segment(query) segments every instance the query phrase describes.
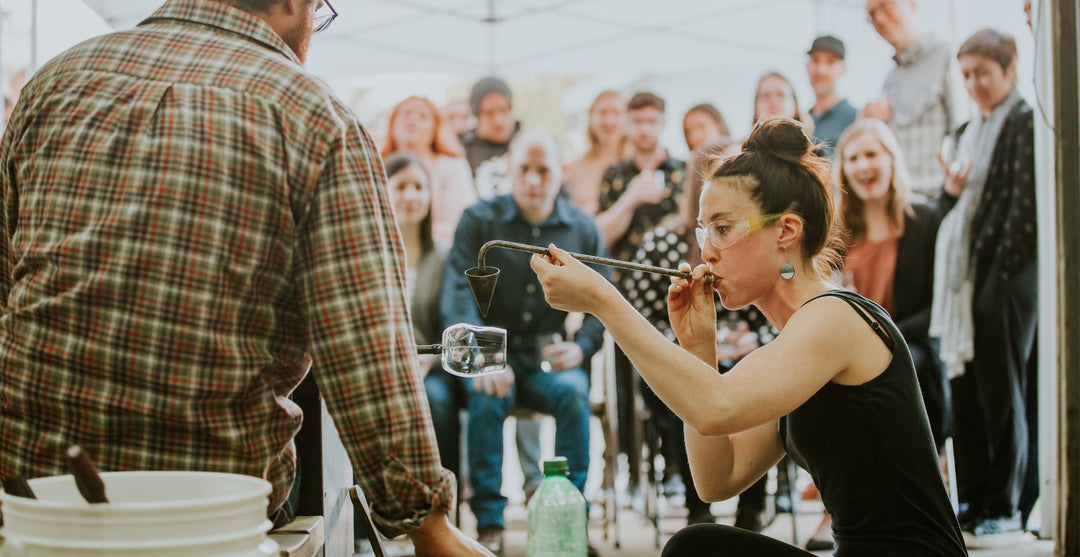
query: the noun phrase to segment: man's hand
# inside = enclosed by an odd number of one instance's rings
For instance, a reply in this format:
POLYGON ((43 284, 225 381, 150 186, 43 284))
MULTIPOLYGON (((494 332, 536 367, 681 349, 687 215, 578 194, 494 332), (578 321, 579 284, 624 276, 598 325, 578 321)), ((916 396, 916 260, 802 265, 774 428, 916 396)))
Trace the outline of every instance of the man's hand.
POLYGON ((643 171, 633 178, 630 182, 627 187, 626 195, 632 200, 635 207, 645 204, 657 204, 663 199, 664 187, 664 183, 657 183, 656 177, 654 172, 647 172, 643 171))
POLYGON ((947 162, 943 159, 942 155, 939 151, 937 158, 946 176, 946 181, 944 186, 944 190, 951 195, 958 198, 964 191, 973 164, 971 160, 963 163, 957 161, 947 162))
POLYGON ((508 364, 505 372, 480 376, 472 378, 474 390, 501 398, 509 396, 511 387, 514 383, 514 372, 508 364))
POLYGON ((444 512, 433 510, 421 526, 408 534, 413 544, 416 557, 471 556, 494 557, 494 555, 474 540, 466 536, 449 522, 444 512))
POLYGON ((576 342, 565 341, 546 346, 540 355, 545 359, 551 362, 553 371, 560 371, 579 367, 584 362, 584 356, 580 346, 576 342))

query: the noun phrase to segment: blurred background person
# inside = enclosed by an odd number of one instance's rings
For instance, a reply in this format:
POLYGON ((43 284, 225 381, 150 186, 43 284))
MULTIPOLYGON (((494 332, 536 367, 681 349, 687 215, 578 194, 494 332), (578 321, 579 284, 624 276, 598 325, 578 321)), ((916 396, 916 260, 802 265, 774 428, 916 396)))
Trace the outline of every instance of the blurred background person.
POLYGON ((951 208, 940 227, 936 248, 934 291, 930 334, 940 339, 941 357, 952 383, 955 429, 956 476, 961 506, 960 523, 969 547, 982 547, 1016 539, 1023 532, 1038 493, 1036 339, 1038 315, 1037 290, 1037 219, 1036 210, 1033 111, 1016 90, 1017 49, 1014 37, 987 28, 975 33, 962 44, 957 56, 968 92, 980 113, 960 128, 955 159, 941 161, 947 178, 943 200, 951 208))
POLYGON ((554 243, 580 253, 603 256, 607 253, 594 221, 560 195, 562 167, 558 143, 549 132, 532 129, 517 136, 511 148, 513 187, 512 193, 481 201, 469 208, 461 220, 444 272, 441 311, 444 320, 500 327, 507 330, 507 373, 470 378, 467 382, 469 420, 467 438, 470 476, 473 493, 469 505, 477 520, 478 540, 493 552, 501 555, 507 498, 502 495, 503 474, 503 424, 515 404, 555 417, 555 454, 567 457, 570 481, 583 492, 588 469, 591 407, 589 399, 589 361, 602 344, 603 327, 595 317, 588 315, 572 341, 562 340, 542 349, 541 342, 556 333, 566 340, 565 321, 568 313, 551 308, 528 264, 531 254, 508 250, 492 250, 485 262, 502 270, 486 319, 481 316, 463 272, 476 264, 477 252, 485 242, 496 239, 544 246, 554 243), (542 360, 550 358, 551 372, 543 371, 542 360))
POLYGON ((568 164, 565 176, 565 183, 570 200, 586 213, 590 215, 596 215, 599 205, 600 184, 604 171, 627 156, 627 122, 626 101, 619 92, 612 90, 605 90, 597 96, 590 107, 588 114, 587 134, 588 148, 584 155, 568 164))
POLYGON ((505 155, 512 139, 521 126, 515 121, 512 112, 512 94, 505 80, 495 77, 485 77, 475 83, 470 92, 469 105, 476 119, 475 127, 461 135, 460 139, 473 174, 477 193, 480 199, 487 199, 497 195, 508 193, 511 186, 509 176, 509 164, 505 155))
POLYGON ((878 119, 888 124, 896 136, 908 164, 912 190, 928 198, 935 198, 941 190, 945 177, 936 159, 942 140, 957 120, 957 110, 961 108, 955 89, 951 50, 946 42, 938 39, 925 29, 917 17, 917 2, 913 0, 867 0, 866 7, 869 19, 877 33, 895 49, 894 59, 896 66, 887 76, 883 86, 882 97, 865 105, 862 117, 878 119))
MULTIPOLYGON (((693 165, 688 169, 686 187, 678 213, 646 233, 634 258, 635 262, 676 269, 681 262, 688 262, 693 268, 702 263, 701 250, 694 237, 703 183, 701 177, 715 160, 738 152, 738 144, 730 138, 715 138, 692 154, 693 165)), ((688 515, 688 525, 715 522, 708 503, 701 499, 693 483, 684 438, 683 422, 639 378, 639 385, 644 401, 652 414, 660 423, 665 465, 665 494, 672 490, 668 485, 676 475, 685 489, 685 503, 688 515)), ((752 306, 736 311, 724 309, 717 296, 715 300, 718 319, 718 368, 725 372, 744 356, 775 336, 775 332, 761 313, 752 306)), ((670 279, 660 275, 632 272, 623 276, 622 287, 634 306, 646 319, 672 342, 678 342, 668 320, 667 295, 670 279)), ((765 524, 764 510, 766 478, 756 483, 739 497, 734 526, 760 532, 765 524)))
POLYGON ((790 118, 803 123, 809 136, 813 137, 813 120, 800 109, 794 89, 790 81, 784 76, 777 72, 769 72, 759 79, 755 92, 753 125, 757 125, 761 121, 773 118, 790 118))
POLYGON ((462 135, 476 126, 476 119, 471 110, 468 102, 464 100, 458 100, 448 103, 443 109, 442 114, 444 124, 449 134, 453 135, 456 141, 462 135))
POLYGON ((731 134, 728 125, 720 112, 714 105, 707 103, 701 103, 690 108, 683 117, 683 125, 684 137, 688 148, 692 155, 707 144, 728 138, 731 134))
POLYGON ((411 153, 421 160, 426 167, 431 178, 433 233, 435 237, 448 243, 452 242, 457 223, 463 211, 477 199, 470 172, 461 147, 455 143, 443 126, 440 114, 436 106, 426 98, 413 96, 406 99, 396 106, 390 116, 386 141, 380 152, 384 158, 399 152, 411 153))
MULTIPOLYGON (((599 212, 596 217, 597 225, 612 256, 623 261, 632 260, 645 234, 666 218, 677 213, 685 179, 685 162, 671 157, 668 151, 660 142, 660 135, 666 124, 666 104, 663 98, 649 92, 637 92, 627 104, 630 123, 628 138, 632 151, 630 158, 617 163, 606 170, 601 181, 599 212)), ((632 502, 639 500, 642 447, 637 432, 638 423, 634 411, 635 373, 633 367, 620 349, 615 349, 618 422, 628 426, 619 428, 620 451, 628 456, 629 471, 628 486, 632 502)), ((615 271, 616 284, 620 284, 621 273, 615 271)))
POLYGON ((820 144, 819 154, 827 158, 832 158, 834 148, 844 130, 856 119, 857 110, 847 99, 842 97, 837 90, 837 81, 846 74, 845 55, 845 45, 841 40, 832 36, 826 35, 815 38, 807 54, 807 73, 815 95, 815 103, 809 111, 814 123, 814 140, 820 144))

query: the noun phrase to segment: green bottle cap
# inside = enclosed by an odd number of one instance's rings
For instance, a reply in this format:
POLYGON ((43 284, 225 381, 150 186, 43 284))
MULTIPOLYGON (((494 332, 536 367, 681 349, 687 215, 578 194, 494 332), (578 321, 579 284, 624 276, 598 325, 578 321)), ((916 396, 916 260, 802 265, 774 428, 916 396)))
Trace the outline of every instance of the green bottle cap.
POLYGON ((555 457, 554 459, 543 461, 543 471, 546 476, 558 475, 567 476, 568 474, 568 465, 566 457, 555 457))

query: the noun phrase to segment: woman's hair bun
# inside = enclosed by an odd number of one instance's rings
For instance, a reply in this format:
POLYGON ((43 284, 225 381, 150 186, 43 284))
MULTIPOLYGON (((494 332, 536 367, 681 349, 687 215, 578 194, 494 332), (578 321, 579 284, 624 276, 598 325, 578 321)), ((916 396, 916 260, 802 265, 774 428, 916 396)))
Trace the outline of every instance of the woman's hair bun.
POLYGON ((743 152, 758 152, 767 153, 791 162, 798 162, 805 156, 813 152, 814 146, 801 122, 788 118, 773 118, 759 122, 754 128, 743 144, 743 152))

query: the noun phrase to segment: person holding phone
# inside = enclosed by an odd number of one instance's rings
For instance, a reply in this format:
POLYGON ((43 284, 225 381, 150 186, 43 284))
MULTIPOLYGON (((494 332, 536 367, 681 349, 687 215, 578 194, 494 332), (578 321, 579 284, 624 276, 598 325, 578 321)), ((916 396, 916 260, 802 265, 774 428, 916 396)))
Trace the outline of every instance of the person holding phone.
MULTIPOLYGON (((633 156, 608 168, 601 181, 599 207, 596 223, 613 258, 625 261, 632 259, 646 233, 668 217, 677 214, 685 177, 685 162, 671 157, 658 139, 666 123, 664 99, 652 93, 640 92, 632 96, 627 106, 630 122, 628 135, 633 156)), ((618 423, 630 424, 635 422, 633 403, 634 370, 620 350, 615 351, 618 423)), ((619 451, 627 454, 630 467, 629 487, 633 497, 639 488, 641 448, 632 427, 620 428, 619 451)), ((621 281, 622 274, 614 272, 614 281, 621 281)))

